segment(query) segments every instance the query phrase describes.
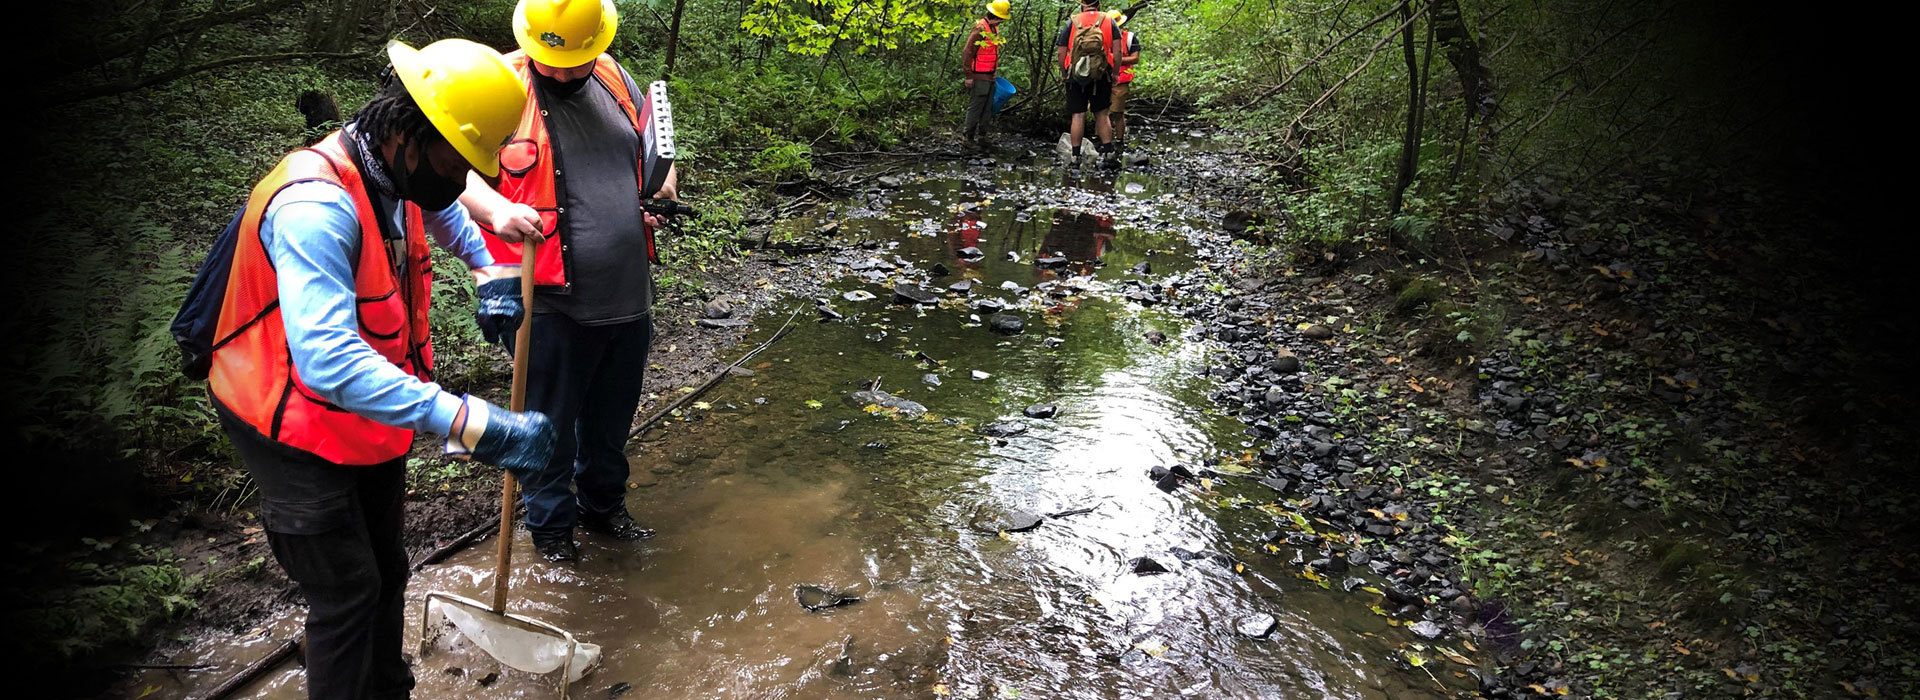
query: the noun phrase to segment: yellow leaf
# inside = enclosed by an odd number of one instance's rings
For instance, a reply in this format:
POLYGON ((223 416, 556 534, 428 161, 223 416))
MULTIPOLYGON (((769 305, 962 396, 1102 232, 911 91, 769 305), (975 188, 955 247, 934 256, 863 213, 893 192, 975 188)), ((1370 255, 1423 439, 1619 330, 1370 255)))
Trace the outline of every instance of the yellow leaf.
POLYGON ((1138 649, 1155 658, 1161 658, 1168 651, 1169 647, 1166 643, 1156 641, 1152 643, 1144 641, 1133 645, 1138 649))
POLYGON ((1679 653, 1683 655, 1690 655, 1691 651, 1678 642, 1674 642, 1672 646, 1679 653))
POLYGON ((1603 336, 1607 336, 1611 334, 1601 327, 1598 322, 1590 322, 1590 329, 1596 334, 1603 336))
POLYGON ((693 408, 700 410, 712 410, 712 405, 707 402, 701 401, 693 403, 693 408))
POLYGON ((1458 664, 1466 666, 1470 666, 1474 665, 1468 658, 1449 648, 1443 647, 1438 647, 1438 651, 1445 656, 1451 661, 1458 664))
POLYGON ((942 682, 943 683, 937 683, 933 686, 932 691, 935 694, 941 696, 947 696, 951 694, 951 692, 946 684, 942 682))
POLYGON ((1410 665, 1414 667, 1421 667, 1425 665, 1425 659, 1413 651, 1404 651, 1403 653, 1405 658, 1410 665))
POLYGON ((1571 565, 1578 566, 1582 563, 1569 553, 1563 553, 1563 560, 1571 565))

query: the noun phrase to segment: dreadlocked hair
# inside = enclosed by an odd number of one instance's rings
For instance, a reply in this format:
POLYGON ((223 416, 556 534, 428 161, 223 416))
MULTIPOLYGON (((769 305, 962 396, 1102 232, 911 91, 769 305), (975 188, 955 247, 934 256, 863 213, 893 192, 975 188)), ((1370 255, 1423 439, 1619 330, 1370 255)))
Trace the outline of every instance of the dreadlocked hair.
POLYGON ((372 144, 383 144, 395 136, 401 136, 409 147, 422 148, 440 138, 437 131, 406 89, 403 82, 392 75, 390 70, 382 79, 381 87, 374 97, 359 109, 354 116, 357 127, 372 144))

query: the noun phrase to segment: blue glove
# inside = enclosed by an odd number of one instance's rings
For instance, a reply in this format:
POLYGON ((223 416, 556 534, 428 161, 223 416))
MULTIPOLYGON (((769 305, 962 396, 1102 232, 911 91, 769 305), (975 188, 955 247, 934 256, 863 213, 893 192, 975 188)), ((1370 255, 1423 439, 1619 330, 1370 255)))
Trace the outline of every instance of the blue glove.
POLYGON ((556 439, 556 432, 549 418, 542 413, 531 411, 516 413, 490 405, 485 429, 471 452, 475 460, 504 468, 523 481, 529 476, 544 469, 550 460, 556 439))
POLYGON ((520 294, 521 280, 517 277, 492 280, 478 286, 478 302, 476 312, 476 321, 487 343, 498 345, 516 331, 524 319, 525 311, 520 294))

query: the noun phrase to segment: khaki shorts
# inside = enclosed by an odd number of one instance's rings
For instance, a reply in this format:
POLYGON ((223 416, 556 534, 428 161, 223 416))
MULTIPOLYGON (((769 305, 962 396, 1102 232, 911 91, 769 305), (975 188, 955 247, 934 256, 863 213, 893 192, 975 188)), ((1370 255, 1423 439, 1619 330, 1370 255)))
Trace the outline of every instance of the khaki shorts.
POLYGON ((1129 92, 1131 81, 1115 84, 1111 90, 1111 103, 1110 112, 1118 114, 1124 114, 1126 110, 1127 97, 1129 92))

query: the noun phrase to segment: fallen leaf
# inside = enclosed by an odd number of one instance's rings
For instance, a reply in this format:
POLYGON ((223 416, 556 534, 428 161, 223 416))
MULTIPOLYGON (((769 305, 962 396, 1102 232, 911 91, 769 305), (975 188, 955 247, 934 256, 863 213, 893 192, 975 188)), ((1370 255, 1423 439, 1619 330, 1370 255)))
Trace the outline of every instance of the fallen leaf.
POLYGON ((1437 647, 1437 650, 1451 661, 1464 666, 1470 666, 1474 665, 1468 658, 1449 648, 1443 647, 1437 647))
POLYGON ((1672 646, 1679 653, 1683 655, 1690 655, 1692 652, 1680 643, 1675 641, 1672 646))
POLYGON ((711 410, 713 406, 709 403, 704 401, 700 401, 693 404, 693 408, 700 410, 711 410))
POLYGON ((1572 556, 1571 553, 1563 553, 1563 559, 1570 564, 1576 566, 1582 565, 1580 561, 1572 556))
POLYGON ((933 693, 940 696, 949 696, 951 692, 945 683, 936 683, 932 688, 933 693))

